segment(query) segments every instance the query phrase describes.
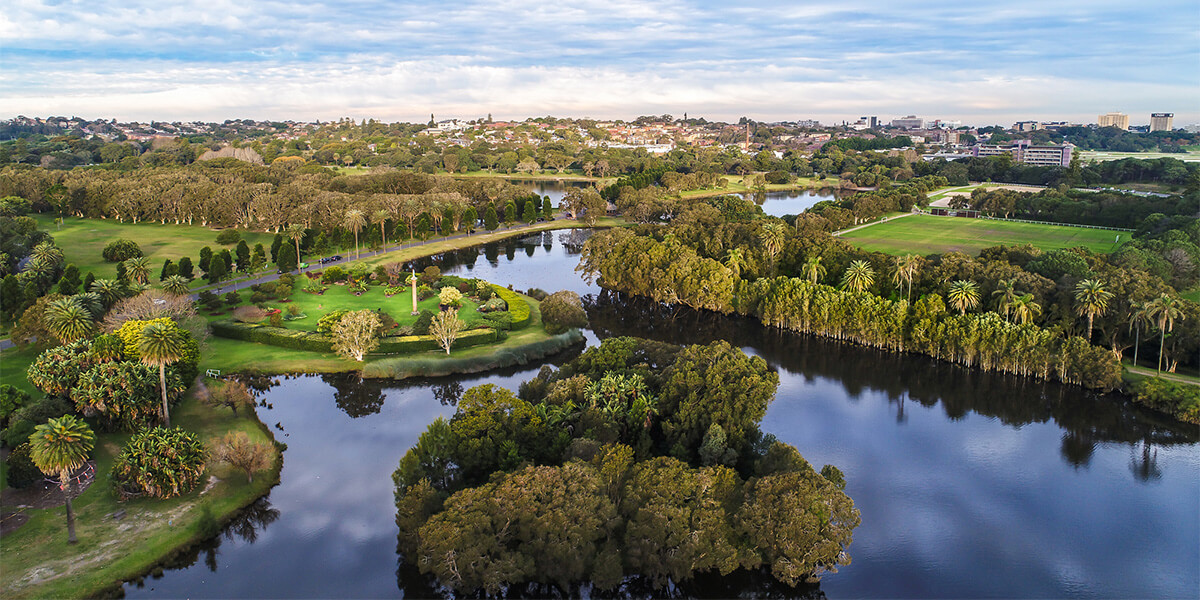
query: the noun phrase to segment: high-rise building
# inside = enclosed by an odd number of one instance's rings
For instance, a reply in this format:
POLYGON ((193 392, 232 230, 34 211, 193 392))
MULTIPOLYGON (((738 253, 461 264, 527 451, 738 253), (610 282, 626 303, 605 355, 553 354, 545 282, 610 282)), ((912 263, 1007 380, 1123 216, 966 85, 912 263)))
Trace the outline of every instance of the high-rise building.
POLYGON ((1129 119, 1128 115, 1121 113, 1111 112, 1098 116, 1097 124, 1101 127, 1116 127, 1123 130, 1129 130, 1129 119))
POLYGON ((924 126, 924 120, 913 115, 910 115, 903 118, 891 120, 891 126, 894 127, 904 129, 922 129, 924 126))
POLYGON ((1012 129, 1018 132, 1028 132, 1037 130, 1041 128, 1041 123, 1037 121, 1020 121, 1015 123, 1012 129))
POLYGON ((1173 128, 1173 113, 1152 113, 1151 118, 1149 131, 1171 131, 1173 128))

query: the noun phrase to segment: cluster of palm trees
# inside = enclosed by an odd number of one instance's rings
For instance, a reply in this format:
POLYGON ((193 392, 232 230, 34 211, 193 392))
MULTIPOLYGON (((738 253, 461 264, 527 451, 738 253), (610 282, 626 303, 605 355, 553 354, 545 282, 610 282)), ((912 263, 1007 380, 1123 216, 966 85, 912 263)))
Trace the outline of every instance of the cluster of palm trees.
POLYGON ((1160 345, 1156 370, 1161 373, 1165 338, 1165 334, 1173 330, 1175 321, 1185 319, 1180 300, 1163 292, 1156 298, 1134 305, 1130 325, 1131 329, 1136 329, 1134 364, 1137 364, 1138 353, 1137 353, 1141 327, 1144 324, 1153 325, 1160 331, 1160 345))

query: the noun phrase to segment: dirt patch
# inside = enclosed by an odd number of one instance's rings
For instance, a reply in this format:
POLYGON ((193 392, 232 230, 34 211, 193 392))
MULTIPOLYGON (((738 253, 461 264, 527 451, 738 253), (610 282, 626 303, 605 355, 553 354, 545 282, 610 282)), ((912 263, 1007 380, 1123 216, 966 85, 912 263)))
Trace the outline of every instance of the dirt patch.
MULTIPOLYGON (((12 532, 28 521, 27 510, 52 508, 65 505, 66 493, 56 484, 43 479, 23 489, 6 488, 0 492, 0 538, 12 532)), ((88 474, 76 484, 72 499, 78 498, 95 480, 95 461, 89 461, 85 467, 76 472, 77 476, 84 473, 88 474)))

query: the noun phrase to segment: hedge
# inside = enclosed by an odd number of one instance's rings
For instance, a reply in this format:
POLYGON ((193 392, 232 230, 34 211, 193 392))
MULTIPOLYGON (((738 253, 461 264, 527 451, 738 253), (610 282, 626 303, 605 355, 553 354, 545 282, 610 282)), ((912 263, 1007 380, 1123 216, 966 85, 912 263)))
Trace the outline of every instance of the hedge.
MULTIPOLYGON (((286 348, 320 352, 332 352, 333 341, 327 336, 315 332, 278 328, 263 324, 241 323, 230 320, 222 320, 211 323, 213 334, 222 337, 271 345, 286 348)), ((406 354, 441 349, 437 340, 431 336, 386 336, 381 339, 378 347, 370 354, 406 354)), ((462 348, 478 345, 492 343, 498 340, 498 333, 492 329, 479 329, 462 332, 454 343, 452 348, 462 348)))
POLYGON ((519 330, 529 325, 531 321, 531 309, 528 303, 517 293, 504 287, 492 283, 492 287, 496 294, 502 298, 508 304, 508 311, 511 315, 511 330, 519 330))
POLYGON ((1151 408, 1168 414, 1182 421, 1194 424, 1200 424, 1200 387, 1191 384, 1174 382, 1154 377, 1128 383, 1126 390, 1133 396, 1135 401, 1151 408))
POLYGON ((362 373, 363 378, 379 378, 402 379, 419 376, 434 377, 456 374, 476 373, 538 361, 584 342, 584 335, 576 329, 571 331, 517 347, 500 347, 490 354, 465 357, 456 356, 387 358, 363 364, 362 373))

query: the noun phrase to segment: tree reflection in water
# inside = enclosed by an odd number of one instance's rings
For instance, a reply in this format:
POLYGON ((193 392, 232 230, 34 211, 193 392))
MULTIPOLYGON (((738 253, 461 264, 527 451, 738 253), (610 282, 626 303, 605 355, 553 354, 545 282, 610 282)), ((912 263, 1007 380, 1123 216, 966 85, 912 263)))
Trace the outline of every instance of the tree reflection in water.
POLYGON ((334 400, 337 406, 353 419, 379 413, 384 403, 384 382, 380 380, 366 380, 357 372, 326 374, 322 375, 322 380, 335 389, 334 400))
POLYGON ((919 356, 890 353, 764 327, 754 319, 662 305, 651 300, 606 290, 583 298, 592 329, 601 339, 613 336, 632 335, 680 344, 708 343, 721 338, 736 346, 749 348, 775 366, 804 376, 807 381, 826 377, 842 384, 853 401, 861 397, 865 389, 885 392, 890 403, 897 403, 897 423, 905 422, 904 403, 910 400, 926 407, 940 406, 947 417, 958 421, 973 413, 996 418, 1009 427, 1051 422, 1063 429, 1060 453, 1065 462, 1077 468, 1088 466, 1098 443, 1122 443, 1141 450, 1143 458, 1133 471, 1136 481, 1149 482, 1161 476, 1154 460, 1154 447, 1200 442, 1197 430, 1159 413, 1137 406, 1118 394, 1104 394, 1075 386, 969 369, 919 356), (861 368, 866 360, 872 368, 861 368))
MULTIPOLYGON (((161 579, 165 571, 187 569, 200 561, 202 554, 204 563, 210 572, 216 572, 218 568, 217 558, 222 541, 238 538, 250 544, 258 540, 259 534, 280 517, 280 511, 270 504, 269 495, 260 498, 242 510, 229 521, 220 533, 207 538, 167 560, 151 575, 152 579, 161 579)), ((138 588, 144 587, 144 581, 140 579, 135 582, 138 588)))

